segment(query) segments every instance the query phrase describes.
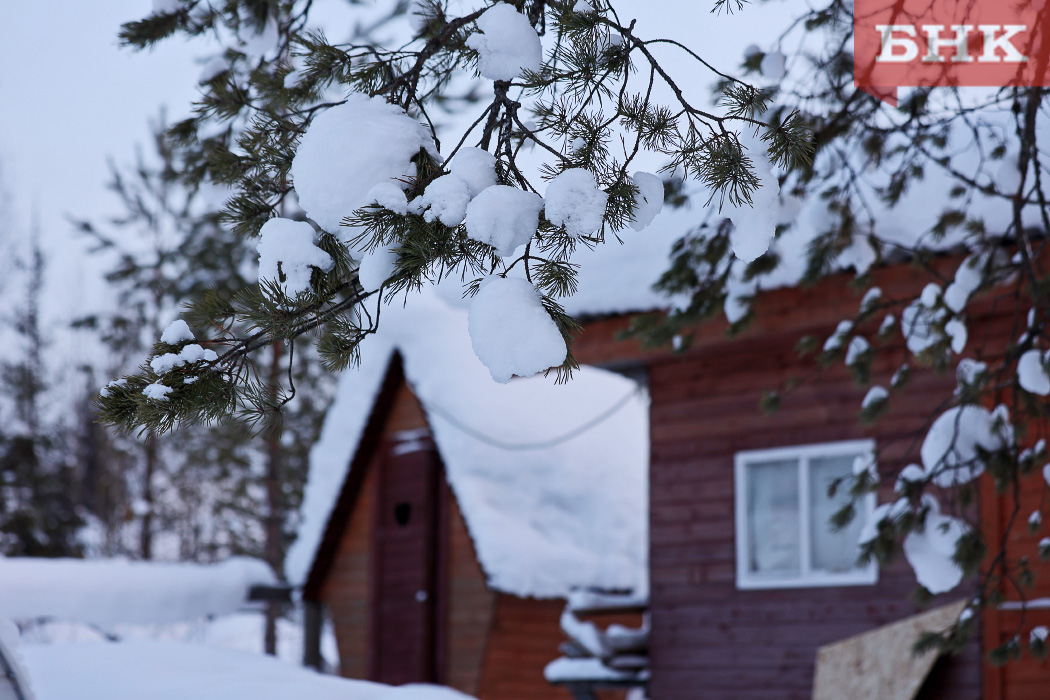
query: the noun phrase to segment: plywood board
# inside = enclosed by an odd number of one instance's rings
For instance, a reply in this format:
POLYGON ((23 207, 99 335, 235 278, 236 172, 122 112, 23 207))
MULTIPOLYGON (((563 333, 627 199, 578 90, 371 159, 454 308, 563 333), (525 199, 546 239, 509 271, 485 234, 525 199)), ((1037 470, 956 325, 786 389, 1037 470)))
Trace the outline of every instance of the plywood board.
POLYGON ((844 697, 853 700, 913 700, 937 658, 937 653, 931 652, 916 657, 911 650, 923 631, 940 631, 952 624, 966 605, 966 601, 958 601, 820 648, 817 653, 816 672, 813 694, 813 700, 839 700, 844 697))

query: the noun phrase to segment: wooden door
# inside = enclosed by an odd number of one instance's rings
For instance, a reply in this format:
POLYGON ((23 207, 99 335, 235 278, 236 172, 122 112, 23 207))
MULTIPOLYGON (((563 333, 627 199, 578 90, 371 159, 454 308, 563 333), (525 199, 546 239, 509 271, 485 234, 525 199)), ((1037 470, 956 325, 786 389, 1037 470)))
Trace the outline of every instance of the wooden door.
POLYGON ((438 586, 439 551, 444 509, 441 505, 443 474, 435 448, 429 438, 384 442, 377 486, 373 586, 370 677, 376 681, 397 685, 406 683, 438 681, 438 616, 440 592, 438 586))

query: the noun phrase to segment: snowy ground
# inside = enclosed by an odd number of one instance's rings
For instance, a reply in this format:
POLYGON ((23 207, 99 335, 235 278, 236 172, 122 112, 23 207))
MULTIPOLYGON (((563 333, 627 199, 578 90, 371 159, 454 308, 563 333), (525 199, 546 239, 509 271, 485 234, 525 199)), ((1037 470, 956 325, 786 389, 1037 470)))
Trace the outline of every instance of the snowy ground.
POLYGON ((288 700, 296 697, 314 700, 463 700, 469 697, 448 689, 434 686, 404 686, 399 688, 323 675, 257 654, 184 643, 155 641, 102 642, 44 646, 24 646, 20 653, 36 700, 248 700, 288 700))

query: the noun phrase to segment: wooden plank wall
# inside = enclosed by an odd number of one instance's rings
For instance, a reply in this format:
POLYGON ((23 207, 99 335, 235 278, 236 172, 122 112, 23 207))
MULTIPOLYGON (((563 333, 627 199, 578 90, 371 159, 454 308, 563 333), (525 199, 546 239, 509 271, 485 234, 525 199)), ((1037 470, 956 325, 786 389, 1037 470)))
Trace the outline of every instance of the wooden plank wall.
MULTIPOLYGON (((1007 558, 1014 561, 1026 555, 1037 570, 1033 588, 1026 591, 1026 599, 1050 599, 1050 567, 1040 566, 1034 553, 1038 551, 1038 542, 1048 535, 1049 521, 1033 534, 1024 525, 1030 513, 1039 508, 1046 514, 1047 486, 1040 469, 1023 479, 1017 492, 1016 516, 1021 525, 1012 527, 1006 546, 1007 558)), ((1026 654, 1018 661, 1014 661, 998 669, 989 668, 985 675, 985 700, 1045 700, 1050 697, 1050 663, 1041 663, 1026 654)), ((1050 608, 1029 609, 1023 614, 1017 610, 989 611, 983 615, 984 628, 983 635, 985 649, 991 649, 1009 640, 1016 635, 1026 650, 1032 628, 1040 625, 1050 627, 1050 608)), ((993 538, 998 541, 1007 530, 1009 521, 1014 515, 1014 494, 1007 494, 997 501, 992 490, 986 486, 984 502, 999 506, 984 514, 984 521, 993 538)), ((1012 584, 1005 582, 999 588, 1006 601, 1018 601, 1018 593, 1012 584)))
POLYGON ((369 667, 368 647, 369 613, 371 594, 369 577, 372 567, 372 544, 373 510, 376 476, 376 470, 370 468, 348 525, 339 543, 338 551, 322 587, 321 599, 327 608, 334 628, 340 660, 340 674, 346 678, 367 679, 369 667))
MULTIPOLYGON (((447 599, 441 608, 445 630, 444 663, 439 680, 468 694, 477 694, 489 633, 495 613, 495 594, 489 590, 460 510, 454 498, 446 490, 448 524, 444 531, 447 562, 441 568, 447 578, 442 582, 447 599)), ((374 555, 373 548, 374 516, 379 458, 373 458, 348 526, 341 539, 338 552, 322 589, 322 598, 332 617, 341 660, 341 674, 346 677, 364 679, 369 677, 369 631, 373 599, 370 575, 374 555)), ((384 439, 389 439, 395 432, 425 428, 427 424, 421 406, 406 386, 401 385, 383 431, 384 439)))
MULTIPOLYGON (((756 326, 741 338, 728 338, 717 325, 703 334, 687 357, 650 358, 651 426, 651 581, 652 585, 651 696, 657 700, 698 697, 733 700, 809 700, 817 647, 913 614, 916 610, 908 601, 916 582, 905 562, 881 569, 877 585, 867 586, 741 591, 735 585, 733 457, 736 451, 873 437, 878 443, 883 471, 896 472, 922 440, 923 420, 952 390, 955 378, 917 372, 904 400, 895 402, 889 414, 871 428, 863 428, 856 419, 866 387, 858 387, 840 363, 785 397, 779 413, 767 417, 757 407, 762 392, 779 387, 790 374, 801 377, 814 368, 812 360, 799 360, 793 346, 806 333, 825 338, 840 320, 854 315, 860 297, 840 277, 809 289, 785 289, 762 296, 756 326)), ((982 694, 977 641, 961 656, 939 662, 920 697, 965 700, 982 694)), ((916 293, 928 277, 904 267, 878 271, 876 282, 890 298, 916 293)), ((907 353, 900 343, 874 367, 874 381, 885 384, 907 353)), ((880 318, 861 330, 872 340, 880 318)), ((961 590, 945 600, 967 595, 961 590)))
POLYGON ((472 696, 477 696, 490 630, 495 615, 496 595, 487 586, 485 576, 478 562, 472 541, 455 498, 450 498, 450 514, 448 530, 447 601, 446 623, 447 627, 446 663, 444 683, 472 696))
POLYGON ((571 694, 564 689, 552 686, 544 679, 543 670, 547 664, 559 656, 558 648, 564 637, 560 630, 559 620, 565 605, 565 600, 549 600, 527 599, 500 593, 496 595, 495 615, 490 631, 478 696, 482 700, 528 700, 547 699, 570 700, 571 694))

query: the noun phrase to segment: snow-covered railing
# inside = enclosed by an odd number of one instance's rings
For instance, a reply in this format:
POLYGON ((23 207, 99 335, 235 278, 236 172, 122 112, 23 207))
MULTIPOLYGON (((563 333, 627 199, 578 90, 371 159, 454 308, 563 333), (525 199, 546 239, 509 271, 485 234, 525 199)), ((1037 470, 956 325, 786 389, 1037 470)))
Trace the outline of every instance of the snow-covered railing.
POLYGON ((643 616, 643 624, 637 629, 614 623, 601 630, 593 621, 580 619, 582 616, 638 614, 644 612, 647 599, 638 595, 577 590, 572 593, 560 620, 561 628, 568 639, 559 647, 563 655, 546 666, 545 677, 550 683, 562 686, 569 690, 577 700, 594 700, 596 691, 605 689, 644 688, 649 681, 649 664, 648 653, 649 629, 647 616, 643 616))

